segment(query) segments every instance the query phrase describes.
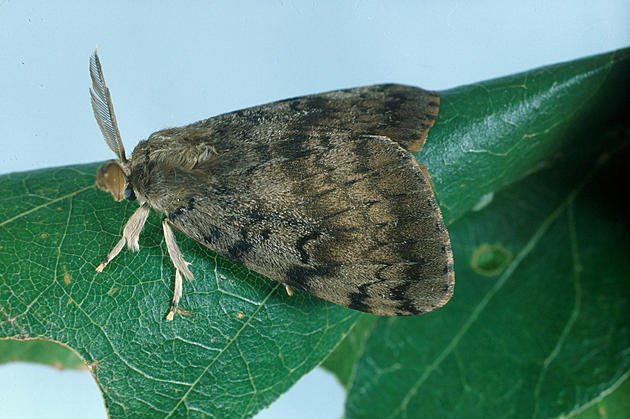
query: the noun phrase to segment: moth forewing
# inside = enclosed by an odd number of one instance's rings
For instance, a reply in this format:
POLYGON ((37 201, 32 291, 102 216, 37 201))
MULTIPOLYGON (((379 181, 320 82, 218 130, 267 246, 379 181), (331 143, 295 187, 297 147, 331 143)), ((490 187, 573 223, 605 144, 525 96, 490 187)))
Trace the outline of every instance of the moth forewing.
POLYGON ((194 278, 173 236, 172 226, 221 255, 282 283, 290 296, 294 287, 346 307, 381 315, 410 315, 428 312, 446 303, 454 291, 454 274, 451 244, 426 170, 409 152, 419 152, 438 113, 439 94, 409 86, 389 84, 342 90, 276 102, 218 116, 182 127, 158 131, 137 145, 127 162, 96 51, 90 65, 94 89, 92 100, 95 116, 107 143, 121 161, 98 170, 98 184, 120 199, 123 182, 125 199, 137 195, 141 205, 126 224, 120 241, 96 270, 100 270, 126 246, 136 251, 139 235, 150 207, 165 215, 162 225, 168 253, 176 271, 173 298, 167 320, 173 319, 183 292, 182 278, 194 278))

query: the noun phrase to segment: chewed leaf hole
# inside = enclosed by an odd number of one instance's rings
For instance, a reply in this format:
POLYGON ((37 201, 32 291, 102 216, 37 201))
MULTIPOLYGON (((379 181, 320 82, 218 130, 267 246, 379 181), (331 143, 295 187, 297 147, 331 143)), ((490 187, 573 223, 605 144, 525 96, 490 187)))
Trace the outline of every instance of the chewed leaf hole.
POLYGON ((471 260, 471 268, 477 273, 487 276, 494 276, 499 274, 509 265, 512 260, 512 253, 501 245, 499 244, 492 245, 488 244, 482 244, 474 251, 471 260))

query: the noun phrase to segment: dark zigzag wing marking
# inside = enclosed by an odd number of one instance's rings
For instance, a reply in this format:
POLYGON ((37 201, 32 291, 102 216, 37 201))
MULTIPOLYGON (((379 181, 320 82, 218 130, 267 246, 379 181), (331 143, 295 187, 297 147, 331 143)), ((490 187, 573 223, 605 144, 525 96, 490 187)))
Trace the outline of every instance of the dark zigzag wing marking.
MULTIPOLYGON (((265 143, 265 155, 254 152, 257 143, 245 142, 231 155, 221 154, 190 171, 154 164, 140 193, 150 199, 153 207, 165 213, 180 230, 221 254, 267 276, 341 305, 377 314, 392 315, 415 314, 428 311, 445 304, 453 290, 452 256, 449 240, 430 186, 410 155, 389 139, 375 136, 350 137, 348 133, 285 138, 265 143)), ((151 155, 141 148, 160 147, 160 139, 154 139, 137 148, 139 155, 151 155)), ((146 167, 138 158, 137 167, 146 167)))

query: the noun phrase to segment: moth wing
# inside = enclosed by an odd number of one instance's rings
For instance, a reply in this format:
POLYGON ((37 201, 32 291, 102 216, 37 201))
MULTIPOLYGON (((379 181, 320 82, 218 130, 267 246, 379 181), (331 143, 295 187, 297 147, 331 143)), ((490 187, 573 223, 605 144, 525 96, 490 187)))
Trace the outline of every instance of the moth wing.
POLYGON ((270 121, 276 125, 278 117, 286 124, 289 132, 296 130, 306 130, 311 132, 351 130, 354 135, 379 135, 388 137, 399 144, 404 149, 413 153, 418 153, 424 145, 429 130, 433 125, 438 113, 439 105, 439 93, 422 89, 417 87, 397 84, 382 84, 370 86, 340 90, 290 99, 248 109, 247 113, 261 116, 263 121, 270 121))
POLYGON ((178 159, 178 164, 189 168, 215 156, 238 150, 252 139, 257 139, 259 150, 264 150, 265 144, 299 136, 307 136, 327 134, 336 135, 379 135, 388 137, 410 152, 418 153, 424 144, 429 130, 433 125, 438 113, 440 94, 415 87, 395 84, 382 84, 371 86, 341 90, 289 99, 224 114, 183 127, 168 129, 154 133, 151 138, 159 141, 179 137, 185 140, 177 150, 171 147, 153 155, 152 160, 163 159, 166 163, 178 159))
MULTIPOLYGON (((166 213, 173 224, 184 233, 224 256, 266 276, 340 305, 380 315, 409 315, 430 311, 446 303, 452 294, 454 285, 453 260, 449 238, 428 179, 412 156, 397 143, 384 136, 354 135, 348 132, 329 134, 311 132, 300 136, 266 137, 266 141, 244 141, 229 152, 221 151, 189 170, 152 160, 149 175, 141 188, 153 207, 166 213)), ((150 141, 139 144, 133 156, 151 155, 150 141)))

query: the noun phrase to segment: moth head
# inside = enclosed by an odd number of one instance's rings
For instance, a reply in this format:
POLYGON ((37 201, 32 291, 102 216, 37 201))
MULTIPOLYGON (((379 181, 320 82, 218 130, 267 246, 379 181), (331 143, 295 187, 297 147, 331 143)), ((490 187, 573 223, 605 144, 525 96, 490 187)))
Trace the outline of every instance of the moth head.
POLYGON ((129 184, 127 175, 125 170, 118 160, 109 160, 100 166, 97 171, 96 178, 96 184, 99 189, 111 193, 114 200, 121 201, 124 199, 131 200, 135 200, 136 196, 132 186, 129 184))
POLYGON ((117 156, 119 160, 111 160, 101 165, 97 171, 96 180, 97 187, 102 190, 110 192, 116 201, 124 199, 135 200, 135 194, 128 181, 129 172, 129 166, 118 127, 111 98, 110 92, 106 85, 96 49, 90 58, 90 73, 92 84, 90 91, 91 103, 95 118, 107 145, 117 156))

